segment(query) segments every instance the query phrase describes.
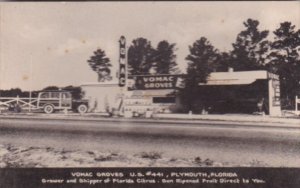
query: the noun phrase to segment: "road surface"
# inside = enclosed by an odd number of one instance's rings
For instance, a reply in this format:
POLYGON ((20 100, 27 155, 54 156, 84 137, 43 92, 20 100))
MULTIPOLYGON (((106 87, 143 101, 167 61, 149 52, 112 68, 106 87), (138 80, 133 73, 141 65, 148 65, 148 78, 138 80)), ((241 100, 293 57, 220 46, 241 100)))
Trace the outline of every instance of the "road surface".
POLYGON ((32 119, 8 119, 2 118, 0 121, 0 144, 12 144, 24 146, 50 147, 59 148, 70 150, 92 150, 109 151, 129 153, 152 152, 158 152, 167 157, 172 157, 176 158, 181 157, 185 158, 200 157, 203 159, 207 158, 224 163, 244 164, 246 163, 257 162, 276 167, 300 167, 300 129, 295 128, 254 126, 250 124, 240 123, 227 123, 206 121, 190 124, 177 123, 173 121, 169 123, 152 122, 104 121, 99 121, 32 119))

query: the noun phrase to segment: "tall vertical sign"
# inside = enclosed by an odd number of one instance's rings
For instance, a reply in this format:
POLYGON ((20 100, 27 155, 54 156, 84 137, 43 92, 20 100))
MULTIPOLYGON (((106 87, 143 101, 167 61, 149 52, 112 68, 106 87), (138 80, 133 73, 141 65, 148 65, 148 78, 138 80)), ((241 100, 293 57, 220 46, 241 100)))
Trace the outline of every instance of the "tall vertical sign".
POLYGON ((268 83, 269 101, 269 112, 270 116, 281 116, 281 111, 280 94, 280 85, 279 76, 274 74, 268 73, 268 83))
POLYGON ((120 50, 119 65, 119 85, 120 87, 124 87, 126 84, 126 71, 127 73, 126 66, 126 40, 124 36, 121 36, 119 42, 120 46, 120 50))

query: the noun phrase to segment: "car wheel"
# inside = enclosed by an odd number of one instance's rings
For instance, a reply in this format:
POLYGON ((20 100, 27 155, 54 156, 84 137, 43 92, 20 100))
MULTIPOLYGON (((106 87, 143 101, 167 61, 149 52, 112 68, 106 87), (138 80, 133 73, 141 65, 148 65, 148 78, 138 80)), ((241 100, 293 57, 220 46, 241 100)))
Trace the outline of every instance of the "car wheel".
POLYGON ((46 114, 50 114, 54 112, 54 107, 51 105, 47 105, 44 107, 44 111, 46 114))
POLYGON ((86 113, 88 109, 88 107, 86 105, 82 104, 77 107, 77 111, 82 114, 82 113, 86 113))

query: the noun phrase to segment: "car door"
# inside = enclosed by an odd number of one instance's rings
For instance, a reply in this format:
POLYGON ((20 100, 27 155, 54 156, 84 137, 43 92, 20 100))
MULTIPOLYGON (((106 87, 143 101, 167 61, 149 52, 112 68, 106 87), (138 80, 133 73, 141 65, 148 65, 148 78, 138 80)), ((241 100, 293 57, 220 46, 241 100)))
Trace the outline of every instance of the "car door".
POLYGON ((60 99, 61 103, 61 108, 66 108, 70 109, 72 106, 72 98, 71 93, 66 92, 62 92, 61 95, 61 101, 60 99))

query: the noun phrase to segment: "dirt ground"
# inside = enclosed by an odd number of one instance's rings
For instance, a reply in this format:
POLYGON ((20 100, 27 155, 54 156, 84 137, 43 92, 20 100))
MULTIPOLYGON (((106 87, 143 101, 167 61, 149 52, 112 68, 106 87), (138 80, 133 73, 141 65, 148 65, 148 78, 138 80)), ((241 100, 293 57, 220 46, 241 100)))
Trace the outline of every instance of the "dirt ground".
POLYGON ((248 164, 241 165, 229 163, 222 163, 209 159, 201 158, 201 156, 192 158, 170 158, 164 157, 163 153, 154 152, 145 152, 128 154, 105 151, 86 151, 57 149, 49 147, 23 147, 14 145, 10 145, 0 145, 0 168, 21 167, 224 167, 228 166, 263 167, 268 165, 255 160, 248 164))

